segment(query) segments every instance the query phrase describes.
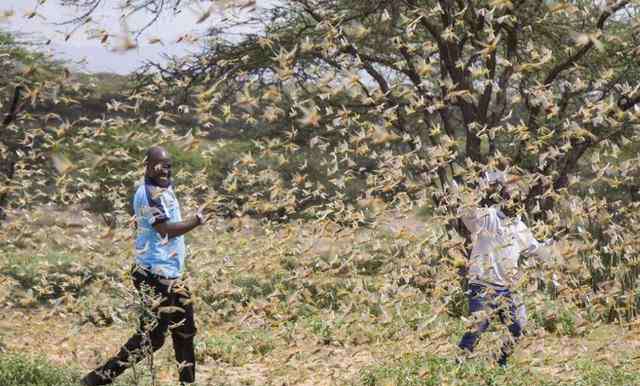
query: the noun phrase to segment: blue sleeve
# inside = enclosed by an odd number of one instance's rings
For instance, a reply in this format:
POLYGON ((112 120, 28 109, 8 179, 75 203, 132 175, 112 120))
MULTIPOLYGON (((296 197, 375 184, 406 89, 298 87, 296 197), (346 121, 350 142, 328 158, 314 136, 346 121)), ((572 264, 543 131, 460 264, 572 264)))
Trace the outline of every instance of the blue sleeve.
POLYGON ((169 217, 161 200, 161 190, 157 189, 153 189, 148 185, 145 184, 145 193, 147 201, 145 204, 149 221, 151 225, 162 223, 168 221, 169 217))

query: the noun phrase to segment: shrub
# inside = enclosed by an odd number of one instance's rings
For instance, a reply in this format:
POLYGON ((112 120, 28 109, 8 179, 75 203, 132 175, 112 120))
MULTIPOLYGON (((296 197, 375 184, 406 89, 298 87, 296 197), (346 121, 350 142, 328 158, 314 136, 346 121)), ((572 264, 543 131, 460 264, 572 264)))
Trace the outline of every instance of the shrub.
POLYGON ((259 356, 264 356, 271 352, 275 347, 273 337, 269 331, 261 329, 255 329, 248 331, 243 331, 233 334, 233 333, 220 336, 214 336, 207 339, 198 344, 197 353, 197 360, 203 361, 205 357, 209 357, 217 361, 236 366, 240 366, 246 363, 249 359, 247 354, 251 354, 259 356))
POLYGON ((262 280, 252 275, 241 275, 232 280, 233 285, 234 285, 240 289, 241 298, 240 300, 243 304, 247 304, 250 300, 268 295, 274 291, 274 287, 272 282, 266 280, 262 280))
MULTIPOLYGON (((34 357, 19 353, 13 353, 0 353, 0 385, 5 386, 78 386, 80 378, 83 374, 80 370, 74 367, 65 367, 57 365, 51 363, 41 356, 34 357)), ((138 366, 135 375, 129 370, 115 381, 112 386, 146 386, 151 384, 148 369, 138 366)))
POLYGON ((10 353, 0 354, 0 383, 5 386, 76 386, 79 375, 73 370, 64 368, 53 365, 41 357, 30 358, 22 354, 10 353))
POLYGON ((324 344, 330 344, 334 337, 334 330, 331 321, 325 320, 317 316, 308 318, 307 321, 311 330, 320 340, 324 344))
POLYGON ((640 384, 640 373, 624 363, 614 368, 606 366, 601 363, 595 363, 591 361, 587 361, 577 364, 581 374, 581 378, 575 382, 575 386, 591 386, 608 385, 617 386, 636 385, 640 384))
MULTIPOLYGON (((78 295, 82 294, 88 284, 96 278, 95 274, 90 268, 76 263, 75 258, 71 255, 53 252, 42 255, 8 255, 5 261, 0 267, 0 273, 13 278, 31 301, 40 302, 56 299, 67 294, 78 295)), ((25 305, 30 304, 26 301, 25 305)))

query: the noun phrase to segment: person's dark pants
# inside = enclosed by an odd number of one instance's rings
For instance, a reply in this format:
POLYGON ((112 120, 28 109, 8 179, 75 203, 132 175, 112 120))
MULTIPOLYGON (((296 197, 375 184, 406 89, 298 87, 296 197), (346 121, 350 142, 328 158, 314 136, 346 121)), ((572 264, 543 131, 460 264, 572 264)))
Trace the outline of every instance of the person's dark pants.
MULTIPOLYGON (((501 322, 507 326, 515 342, 522 336, 522 327, 517 317, 517 310, 510 290, 506 289, 496 289, 477 284, 470 284, 468 296, 469 300, 469 309, 472 314, 485 310, 489 311, 488 317, 481 321, 474 331, 466 332, 463 336, 458 346, 462 349, 472 352, 477 344, 480 336, 490 326, 490 320, 493 315, 497 314, 501 322)), ((505 343, 501 349, 501 354, 497 362, 502 366, 506 365, 508 357, 512 350, 513 342, 509 340, 505 343)))
POLYGON ((144 301, 146 310, 141 315, 138 331, 126 343, 117 355, 110 359, 102 366, 85 376, 86 384, 101 385, 109 384, 128 368, 161 347, 164 343, 167 331, 171 332, 175 354, 179 367, 179 381, 186 383, 192 383, 195 379, 195 362, 194 339, 196 331, 194 319, 194 311, 189 290, 182 282, 177 281, 172 285, 167 285, 166 280, 138 267, 134 267, 132 271, 133 282, 138 292, 144 301), (150 308, 153 300, 161 298, 160 305, 150 308))

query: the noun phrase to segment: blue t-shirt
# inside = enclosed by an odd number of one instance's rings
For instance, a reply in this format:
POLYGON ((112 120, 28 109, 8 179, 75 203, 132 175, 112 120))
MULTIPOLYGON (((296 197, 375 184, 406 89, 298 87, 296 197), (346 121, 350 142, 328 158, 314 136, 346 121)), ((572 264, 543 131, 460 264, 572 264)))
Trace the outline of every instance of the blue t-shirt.
POLYGON ((184 235, 172 238, 164 238, 153 228, 153 224, 164 222, 182 222, 180 207, 172 187, 163 188, 153 183, 151 179, 145 177, 144 183, 139 185, 134 196, 133 205, 137 223, 137 235, 135 244, 137 264, 159 275, 170 278, 178 278, 183 271, 186 252, 185 248, 184 235))

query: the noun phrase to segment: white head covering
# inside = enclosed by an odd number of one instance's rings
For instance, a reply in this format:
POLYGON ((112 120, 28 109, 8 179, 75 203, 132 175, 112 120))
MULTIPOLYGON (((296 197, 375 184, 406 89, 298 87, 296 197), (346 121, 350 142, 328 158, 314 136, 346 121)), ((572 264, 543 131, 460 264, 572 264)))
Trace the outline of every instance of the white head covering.
POLYGON ((486 188, 494 184, 501 184, 504 190, 510 194, 513 194, 515 190, 518 190, 516 180, 512 178, 513 176, 508 175, 505 171, 497 170, 485 172, 484 178, 483 178, 481 183, 486 188))

